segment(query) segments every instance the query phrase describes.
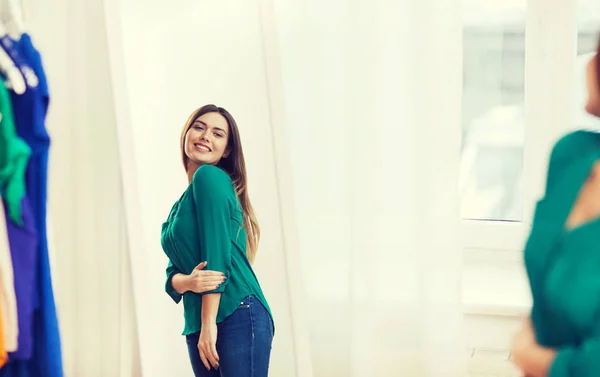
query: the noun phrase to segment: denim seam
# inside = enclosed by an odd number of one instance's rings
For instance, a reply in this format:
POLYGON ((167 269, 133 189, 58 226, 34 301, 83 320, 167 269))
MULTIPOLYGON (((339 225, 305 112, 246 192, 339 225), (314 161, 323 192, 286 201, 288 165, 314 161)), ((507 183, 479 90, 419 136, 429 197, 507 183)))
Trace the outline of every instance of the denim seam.
POLYGON ((255 322, 253 309, 252 300, 249 300, 250 319, 251 325, 251 335, 250 356, 250 363, 251 375, 252 377, 255 375, 254 368, 254 363, 255 359, 254 355, 255 349, 255 322))

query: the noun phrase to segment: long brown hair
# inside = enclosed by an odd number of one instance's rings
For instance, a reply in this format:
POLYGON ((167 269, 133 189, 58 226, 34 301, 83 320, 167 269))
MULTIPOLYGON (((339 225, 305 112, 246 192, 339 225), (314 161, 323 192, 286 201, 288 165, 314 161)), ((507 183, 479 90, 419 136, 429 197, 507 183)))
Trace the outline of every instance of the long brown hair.
POLYGON ((260 228, 248 195, 247 176, 243 151, 238 126, 231 114, 223 108, 212 104, 208 104, 196 110, 191 114, 186 122, 181 135, 181 140, 180 144, 182 160, 184 167, 187 173, 189 159, 185 152, 185 137, 188 131, 196 120, 201 116, 207 113, 215 112, 223 116, 227 121, 229 128, 229 135, 227 143, 227 147, 230 152, 227 158, 222 158, 216 165, 225 171, 232 179, 235 191, 243 211, 243 223, 247 236, 247 240, 246 255, 252 264, 256 255, 260 238, 260 228))
POLYGON ((595 61, 596 75, 596 79, 598 86, 599 90, 600 88, 600 34, 599 34, 597 46, 596 51, 595 61))

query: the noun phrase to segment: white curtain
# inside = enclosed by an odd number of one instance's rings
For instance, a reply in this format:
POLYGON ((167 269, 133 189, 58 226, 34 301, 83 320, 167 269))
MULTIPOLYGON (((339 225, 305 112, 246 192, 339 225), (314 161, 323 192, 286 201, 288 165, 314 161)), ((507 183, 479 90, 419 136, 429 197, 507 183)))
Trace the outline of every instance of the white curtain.
POLYGON ((136 326, 132 297, 130 267, 123 204, 116 126, 108 65, 103 0, 59 0, 50 2, 38 0, 24 0, 23 7, 26 25, 34 43, 41 52, 49 82, 51 99, 47 127, 51 137, 48 212, 50 250, 54 288, 61 331, 64 371, 66 377, 139 377, 139 359, 136 326))
MULTIPOLYGON (((460 303, 461 253, 458 230, 458 181, 462 71, 461 21, 458 0, 350 1, 283 0, 273 2, 279 53, 268 57, 279 59, 286 110, 284 127, 288 130, 303 275, 309 298, 305 313, 309 314, 312 361, 316 377, 358 376, 463 377, 466 353, 462 339, 460 303)), ((61 323, 66 376, 139 376, 140 367, 120 172, 115 114, 111 87, 102 0, 44 2, 40 0, 24 0, 24 12, 34 40, 42 52, 48 72, 53 99, 48 127, 54 139, 51 158, 50 209, 55 285, 61 323)))
POLYGON ((465 376, 466 352, 462 337, 460 297, 462 253, 459 243, 458 182, 462 77, 462 26, 459 0, 353 1, 287 0, 274 2, 290 147, 292 159, 302 265, 309 298, 310 334, 315 376, 416 376, 465 376))

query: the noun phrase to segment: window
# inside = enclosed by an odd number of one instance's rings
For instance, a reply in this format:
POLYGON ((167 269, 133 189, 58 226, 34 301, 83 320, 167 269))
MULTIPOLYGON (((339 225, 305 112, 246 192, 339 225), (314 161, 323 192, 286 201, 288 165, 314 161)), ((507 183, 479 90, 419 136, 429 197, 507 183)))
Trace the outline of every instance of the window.
POLYGON ((584 68, 590 52, 595 51, 600 25, 600 3, 596 0, 568 0, 549 4, 542 0, 466 0, 464 4, 463 38, 463 136, 460 187, 464 243, 466 249, 507 250, 522 250, 529 231, 535 203, 543 195, 548 154, 557 137, 572 129, 582 127, 600 127, 598 120, 587 115, 583 109, 585 94, 584 68))
POLYGON ((464 219, 501 221, 522 221, 523 134, 524 126, 523 110, 524 99, 526 1, 481 1, 471 0, 466 3, 463 21, 463 111, 463 145, 461 175, 461 214, 464 219))

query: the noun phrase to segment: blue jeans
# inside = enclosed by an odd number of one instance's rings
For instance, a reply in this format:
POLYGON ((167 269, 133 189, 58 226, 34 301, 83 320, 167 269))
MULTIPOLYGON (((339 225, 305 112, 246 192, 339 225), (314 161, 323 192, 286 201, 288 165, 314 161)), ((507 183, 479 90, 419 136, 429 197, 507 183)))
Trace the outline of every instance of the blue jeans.
POLYGON ((211 367, 211 371, 207 370, 200 358, 197 346, 199 340, 200 332, 185 336, 193 371, 196 377, 267 377, 274 330, 273 321, 265 308, 255 296, 251 295, 245 298, 235 312, 217 325, 217 340, 216 347, 219 358, 219 369, 215 370, 211 367))

